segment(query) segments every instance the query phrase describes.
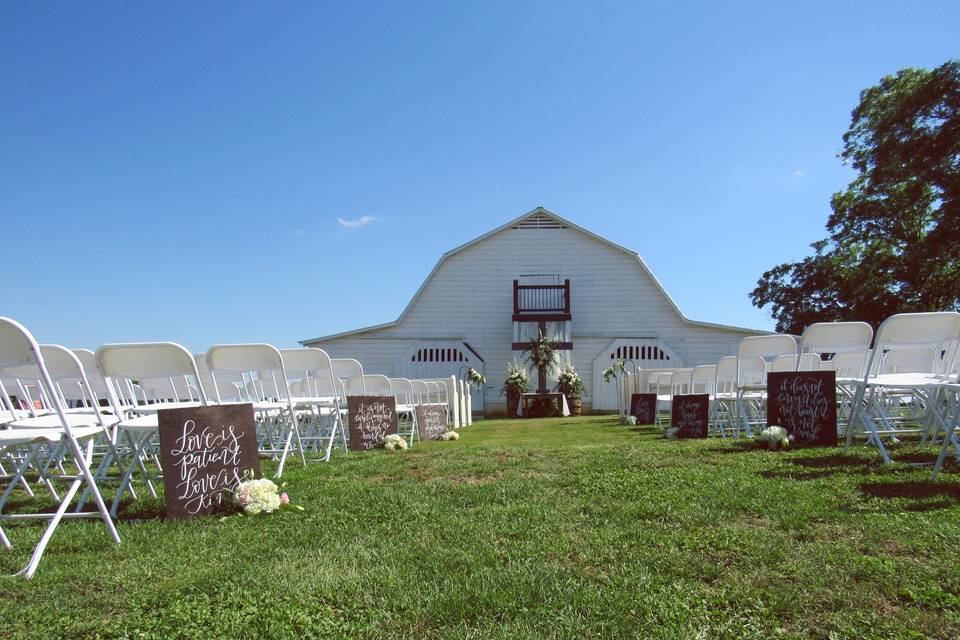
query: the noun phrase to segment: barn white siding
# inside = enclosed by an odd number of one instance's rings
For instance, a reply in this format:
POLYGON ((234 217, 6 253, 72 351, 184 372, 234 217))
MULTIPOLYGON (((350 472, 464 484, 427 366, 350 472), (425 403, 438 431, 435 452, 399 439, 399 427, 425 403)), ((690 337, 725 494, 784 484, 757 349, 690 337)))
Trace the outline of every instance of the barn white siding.
POLYGON ((573 361, 586 386, 585 404, 591 404, 594 363, 604 349, 617 338, 655 338, 669 346, 687 365, 715 362, 743 337, 758 332, 692 322, 684 318, 635 255, 541 209, 527 215, 551 215, 561 228, 523 228, 522 218, 445 255, 397 322, 351 334, 303 342, 326 349, 333 357, 354 357, 362 362, 366 371, 396 376, 403 375, 403 357, 416 346, 442 340, 467 343, 483 359, 488 382, 484 400, 487 414, 505 410, 500 392, 507 362, 522 356, 512 350, 512 281, 525 274, 556 274, 571 281, 573 361))

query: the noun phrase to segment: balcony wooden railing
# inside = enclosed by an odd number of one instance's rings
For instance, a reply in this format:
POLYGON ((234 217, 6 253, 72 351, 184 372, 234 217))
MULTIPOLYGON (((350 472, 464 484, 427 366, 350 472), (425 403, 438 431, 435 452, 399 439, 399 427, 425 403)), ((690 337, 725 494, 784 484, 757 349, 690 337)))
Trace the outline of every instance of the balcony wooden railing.
POLYGON ((566 279, 562 285, 520 285, 517 280, 513 280, 513 301, 514 315, 541 314, 570 314, 570 280, 566 279))

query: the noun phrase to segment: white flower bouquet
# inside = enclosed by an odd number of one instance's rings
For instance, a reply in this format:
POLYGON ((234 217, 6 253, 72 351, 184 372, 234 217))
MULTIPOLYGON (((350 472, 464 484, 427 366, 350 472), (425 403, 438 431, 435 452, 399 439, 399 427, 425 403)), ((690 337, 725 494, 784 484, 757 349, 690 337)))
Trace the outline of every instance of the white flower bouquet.
POLYGON ((401 436, 397 434, 387 435, 383 443, 384 448, 389 451, 403 450, 407 449, 408 445, 407 441, 401 436))
POLYGON ((440 440, 445 441, 454 441, 459 440, 459 434, 457 431, 451 430, 447 431, 440 436, 440 440))
MULTIPOLYGON (((286 487, 286 482, 278 487, 272 480, 266 478, 254 479, 251 474, 247 479, 239 483, 237 487, 232 491, 233 502, 247 514, 271 513, 285 506, 291 505, 287 492, 281 492, 281 489, 286 487)), ((298 510, 303 510, 302 506, 294 506, 298 510)))
POLYGON ((665 435, 667 439, 679 439, 680 429, 676 427, 672 427, 665 430, 665 435))
POLYGON ((486 377, 471 367, 468 370, 467 375, 469 383, 471 386, 477 389, 481 389, 486 383, 486 377))
POLYGON ((520 366, 515 363, 509 363, 507 369, 507 373, 502 391, 503 395, 512 391, 520 394, 529 392, 531 388, 526 372, 520 366))
POLYGON ((789 436, 785 428, 775 425, 771 425, 763 430, 759 437, 759 441, 767 444, 770 449, 774 450, 778 448, 784 448, 789 446, 792 440, 792 436, 789 436))
POLYGON ((568 398, 579 397, 583 394, 584 387, 581 379, 572 366, 566 366, 560 373, 557 379, 557 383, 555 390, 565 394, 568 398))
POLYGON ((601 374, 605 382, 609 382, 620 374, 626 373, 625 362, 623 359, 618 359, 601 374))

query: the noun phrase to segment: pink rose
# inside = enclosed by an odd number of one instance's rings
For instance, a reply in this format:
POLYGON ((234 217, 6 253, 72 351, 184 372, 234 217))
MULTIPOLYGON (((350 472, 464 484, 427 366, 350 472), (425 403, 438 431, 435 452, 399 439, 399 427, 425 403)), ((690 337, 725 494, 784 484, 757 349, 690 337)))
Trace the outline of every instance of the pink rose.
POLYGON ((281 493, 280 496, 280 503, 284 505, 289 504, 290 501, 287 493, 281 493))
POLYGON ((237 501, 240 506, 246 506, 252 502, 252 498, 248 492, 244 491, 237 496, 237 501))

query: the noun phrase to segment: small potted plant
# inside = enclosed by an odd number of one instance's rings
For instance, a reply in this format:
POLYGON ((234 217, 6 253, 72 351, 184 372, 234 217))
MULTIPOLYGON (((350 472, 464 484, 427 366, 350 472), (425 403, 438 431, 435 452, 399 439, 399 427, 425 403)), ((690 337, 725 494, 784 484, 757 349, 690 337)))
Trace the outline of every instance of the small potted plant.
POLYGON ((572 416, 580 416, 582 411, 581 397, 583 392, 584 387, 581 379, 572 366, 567 365, 559 374, 555 390, 565 395, 569 404, 570 409, 572 416))
POLYGON ((507 375, 502 390, 502 394, 506 396, 508 418, 517 418, 517 408, 519 404, 521 395, 530 391, 530 384, 525 371, 515 363, 509 363, 507 369, 507 375))

